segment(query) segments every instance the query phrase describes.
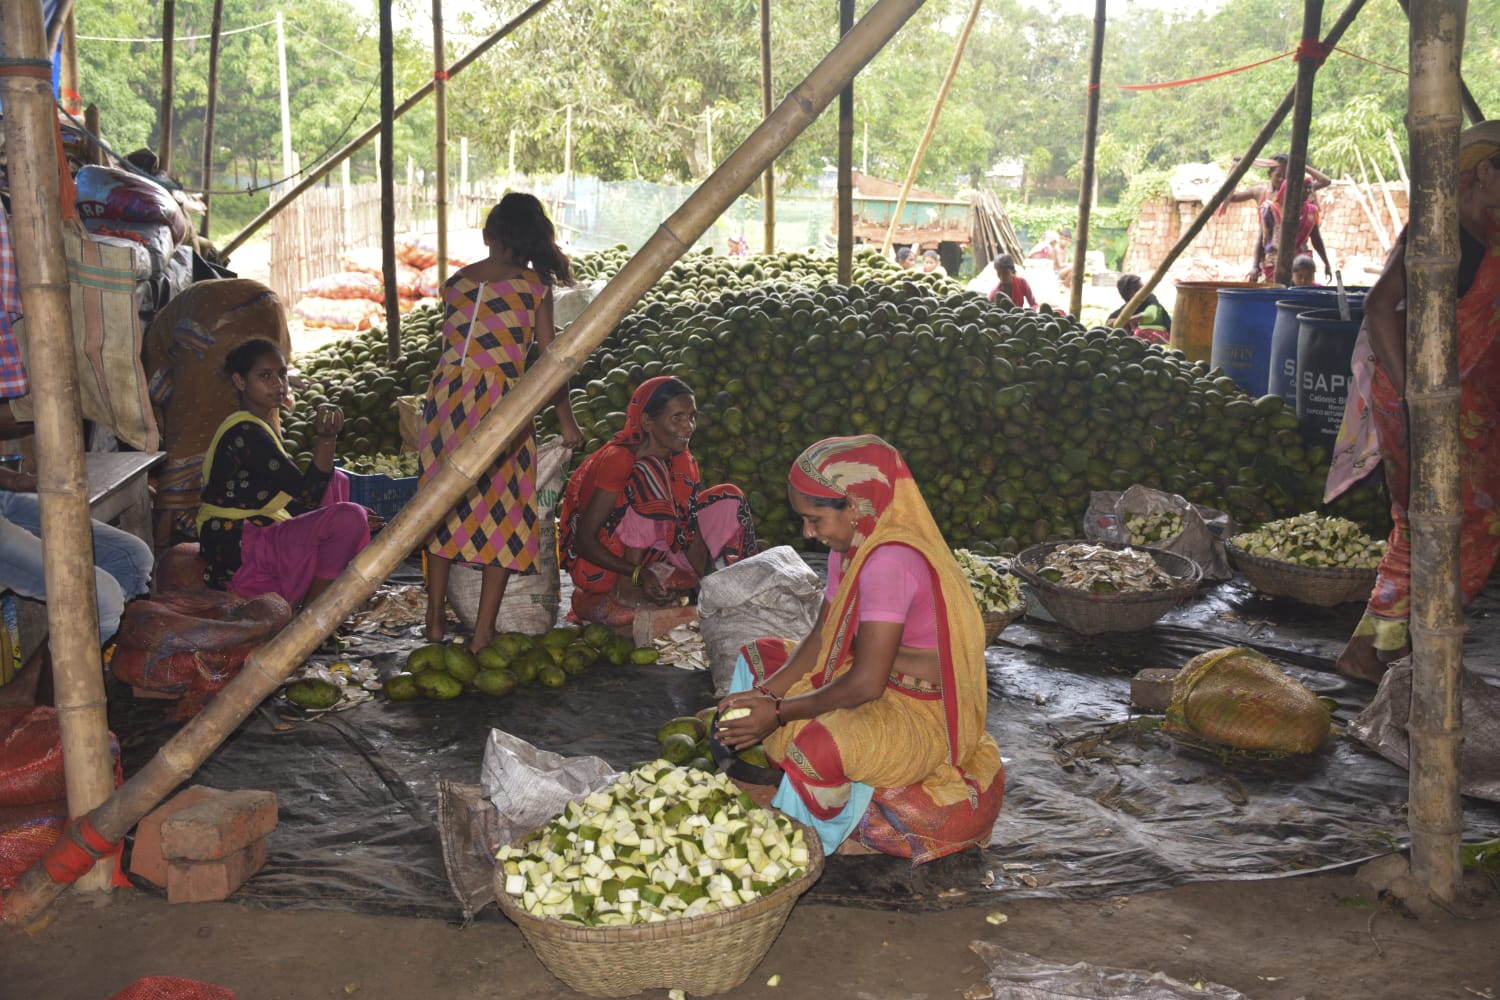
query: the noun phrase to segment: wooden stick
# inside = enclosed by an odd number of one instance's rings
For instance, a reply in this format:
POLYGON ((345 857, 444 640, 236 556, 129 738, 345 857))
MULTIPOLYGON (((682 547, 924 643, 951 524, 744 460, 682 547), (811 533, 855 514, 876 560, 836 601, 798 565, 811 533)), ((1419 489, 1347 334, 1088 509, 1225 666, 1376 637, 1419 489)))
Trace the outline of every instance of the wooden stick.
MULTIPOLYGON (((226 257, 245 242, 303 192, 310 188, 346 158, 380 135, 384 121, 374 124, 333 154, 322 164, 311 169, 300 182, 248 223, 221 251, 226 257)), ((457 75, 488 50, 546 7, 553 0, 535 0, 532 4, 480 43, 466 55, 447 68, 446 72, 449 79, 457 75)), ((428 81, 392 111, 392 118, 397 118, 419 105, 435 87, 435 81, 428 81)))
POLYGON ((446 85, 443 74, 444 60, 444 36, 442 14, 442 0, 432 0, 434 79, 436 202, 437 220, 437 283, 441 288, 448 275, 447 126, 446 85))
POLYGON ((160 172, 165 175, 170 173, 172 164, 173 122, 175 79, 174 72, 175 0, 163 0, 162 45, 162 78, 161 101, 159 111, 159 146, 157 158, 160 172))
POLYGON ((1459 551, 1463 509, 1461 488, 1460 389, 1457 366, 1455 274, 1460 254, 1457 185, 1457 135, 1460 125, 1459 73, 1461 36, 1452 30, 1454 3, 1414 4, 1410 18, 1408 126, 1412 151, 1413 210, 1406 245, 1407 297, 1407 375, 1405 391, 1409 414, 1412 479, 1410 488, 1412 689, 1407 731, 1410 741, 1409 789, 1412 874, 1439 900, 1454 901, 1463 879, 1460 844, 1464 824, 1459 791, 1459 755, 1464 733, 1461 706, 1463 625, 1459 588, 1459 551))
POLYGON ((1357 182, 1345 172, 1344 179, 1353 189, 1356 195, 1356 199, 1365 216, 1372 226, 1382 246, 1383 252, 1388 253, 1392 244, 1380 220, 1373 207, 1368 201, 1365 193, 1357 182))
POLYGON ((1393 198, 1387 186, 1386 181, 1373 155, 1370 161, 1371 167, 1375 172, 1379 188, 1383 196, 1385 205, 1391 219, 1392 231, 1398 233, 1404 227, 1393 198))
POLYGON ((1394 161, 1405 193, 1410 205, 1410 181, 1405 166, 1402 154, 1392 132, 1388 129, 1385 135, 1387 143, 1393 155, 1394 161))
MULTIPOLYGON (((459 447, 446 456, 434 476, 332 585, 284 629, 250 656, 239 674, 92 815, 95 828, 107 839, 117 841, 167 794, 188 777, 217 747, 331 632, 355 610, 468 491, 520 429, 527 426, 645 292, 763 172, 765 165, 802 133, 832 101, 834 97, 922 5, 923 0, 880 0, 772 113, 668 219, 459 447)), ((0 907, 5 926, 25 926, 61 889, 40 863, 23 873, 0 907)))
POLYGON ((1102 76, 1102 61, 1106 19, 1105 0, 1096 0, 1096 10, 1094 16, 1087 97, 1082 176, 1080 182, 1077 223, 1074 236, 1069 311, 1075 318, 1081 314, 1090 215, 1095 192, 1095 166, 1100 98, 1099 89, 1102 76))
MULTIPOLYGON (((847 285, 852 282, 853 222, 852 198, 853 194, 852 176, 854 99, 854 85, 852 81, 840 91, 839 100, 837 202, 838 208, 837 230, 838 234, 837 251, 838 283, 847 285)), ((854 24, 854 0, 839 0, 840 36, 847 34, 854 24)))
MULTIPOLYGON (((1199 214, 1160 263, 1156 270, 1121 312, 1121 316, 1131 315, 1138 310, 1175 261, 1187 248, 1250 168, 1253 161, 1277 130, 1291 108, 1295 93, 1294 88, 1289 91, 1266 124, 1253 140, 1245 156, 1233 166, 1221 186, 1203 207, 1199 214)), ((1367 0, 1351 0, 1324 40, 1325 46, 1335 46, 1364 5, 1367 0)))
POLYGON ((210 33, 209 71, 207 85, 207 100, 205 114, 201 182, 203 202, 205 207, 199 229, 200 234, 205 240, 209 237, 211 198, 219 63, 222 35, 223 0, 214 0, 210 33))
MULTIPOLYGON (((29 331, 27 365, 34 399, 42 544, 48 600, 46 606, 54 682, 54 701, 60 726, 69 815, 81 816, 108 799, 114 785, 97 621, 97 601, 83 441, 68 273, 64 249, 56 122, 50 79, 9 74, 0 78, 0 91, 11 191, 27 195, 13 199, 12 234, 20 292, 29 331)), ((47 61, 40 3, 9 4, 0 21, 0 54, 12 59, 47 61)), ((107 891, 111 884, 106 865, 79 882, 80 888, 107 891)))
MULTIPOLYGON (((771 0, 760 0, 760 47, 763 119, 769 118, 773 108, 773 80, 771 34, 771 0)), ((763 253, 774 254, 776 245, 775 228, 775 172, 773 159, 767 166, 762 176, 763 188, 763 253)))
MULTIPOLYGON (((396 268, 395 245, 396 211, 394 173, 394 76, 392 0, 379 0, 379 23, 381 138, 380 157, 382 268, 384 287, 384 305, 387 336, 387 363, 393 370, 401 358, 399 303, 399 285, 396 268)), ((412 188, 409 162, 407 192, 409 199, 412 188)))
POLYGON ((888 256, 891 251, 894 235, 907 199, 914 184, 923 157, 939 120, 944 103, 962 59, 965 48, 980 9, 982 0, 974 0, 970 12, 958 39, 950 65, 937 95, 926 127, 912 160, 891 218, 881 249, 882 254, 888 256))
MULTIPOLYGON (((1292 132, 1282 198, 1282 215, 1276 239, 1277 253, 1272 280, 1281 285, 1290 284, 1292 265, 1298 250, 1297 240, 1304 203, 1306 152, 1313 107, 1313 94, 1318 62, 1310 57, 1297 60, 1294 104, 1292 114, 1292 132)), ((1302 39, 1316 39, 1321 28, 1322 0, 1304 0, 1302 39)))

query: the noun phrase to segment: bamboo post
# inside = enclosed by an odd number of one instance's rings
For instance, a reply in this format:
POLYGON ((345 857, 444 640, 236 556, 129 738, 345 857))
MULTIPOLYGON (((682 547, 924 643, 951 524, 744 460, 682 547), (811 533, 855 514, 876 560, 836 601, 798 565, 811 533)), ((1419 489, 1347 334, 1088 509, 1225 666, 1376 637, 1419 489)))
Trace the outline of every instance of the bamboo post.
POLYGON ((346 159, 341 162, 341 185, 340 190, 342 233, 342 245, 346 248, 353 246, 353 214, 351 174, 350 160, 346 159))
POLYGON ((157 159, 161 173, 169 174, 171 170, 173 131, 175 0, 163 0, 162 42, 162 81, 161 102, 159 110, 159 146, 157 159))
MULTIPOLYGON (((60 102, 64 110, 71 115, 78 116, 82 111, 82 106, 77 58, 76 25, 71 1, 54 16, 61 15, 60 102)), ((54 48, 49 44, 49 53, 54 48)))
MULTIPOLYGON (((1253 161, 1277 130, 1291 108, 1295 93, 1294 87, 1285 96, 1266 124, 1253 140, 1245 156, 1232 167, 1224 182, 1204 206, 1202 210, 1163 259, 1151 276, 1121 311, 1120 317, 1133 315, 1151 293, 1174 262, 1187 248, 1250 168, 1253 161)), ((1348 5, 1331 27, 1323 42, 1325 47, 1335 46, 1364 5, 1367 0, 1350 0, 1348 5)))
POLYGON ((200 233, 205 239, 209 237, 212 182, 219 60, 222 34, 223 0, 215 0, 211 18, 209 66, 204 132, 203 164, 201 177, 202 195, 205 208, 199 228, 200 233))
MULTIPOLYGON (((1460 100, 1464 113, 1468 119, 1470 124, 1476 124, 1486 120, 1475 99, 1460 74, 1458 83, 1460 100)), ((1451 15, 1458 26, 1461 34, 1467 10, 1467 2, 1456 4, 1457 9, 1452 11, 1451 15)), ((1408 0, 1398 0, 1403 11, 1407 16, 1410 24, 1410 12, 1408 0)))
MULTIPOLYGON (((773 85, 771 35, 771 11, 770 0, 760 0, 760 45, 763 119, 769 119, 773 108, 773 85)), ((774 159, 767 165, 763 174, 763 253, 770 254, 775 253, 775 176, 774 159)))
MULTIPOLYGON (((27 193, 12 200, 12 224, 19 289, 30 332, 27 365, 35 406, 34 427, 46 586, 53 599, 46 602, 56 710, 60 728, 69 816, 82 816, 106 800, 114 789, 100 643, 86 473, 84 465, 80 387, 73 340, 69 278, 64 256, 56 122, 40 2, 8 4, 0 20, 0 51, 11 64, 0 78, 0 98, 11 191, 27 193)), ((107 892, 111 874, 105 865, 79 881, 80 888, 107 892)))
POLYGON ((379 47, 381 71, 381 137, 380 158, 382 267, 387 335, 387 362, 393 368, 401 357, 399 327, 399 293, 395 258, 394 111, 394 85, 392 0, 379 0, 379 47))
POLYGON ((1412 691, 1407 729, 1411 744, 1409 782, 1412 875, 1438 899, 1452 901, 1462 880, 1460 845, 1463 823, 1459 792, 1459 752, 1463 737, 1461 690, 1463 624, 1459 596, 1459 551, 1462 514, 1455 290, 1458 258, 1457 137, 1460 124, 1458 84, 1463 34, 1453 30, 1453 3, 1415 4, 1410 17, 1408 128, 1412 146, 1413 209, 1407 239, 1407 379, 1412 477, 1410 492, 1412 691))
POLYGON ((949 67, 937 95, 925 129, 912 160, 897 201, 881 248, 881 254, 890 256, 895 231, 916 178, 923 157, 937 126, 945 100, 960 65, 965 48, 979 13, 982 0, 974 0, 967 18, 957 40, 949 67))
MULTIPOLYGON (((90 104, 85 108, 84 115, 85 128, 92 139, 96 140, 101 136, 99 111, 95 104, 90 104)), ((104 160, 104 155, 101 147, 97 141, 89 142, 88 161, 101 166, 104 160)))
MULTIPOLYGON (((852 198, 853 194, 852 176, 853 144, 854 85, 852 81, 840 91, 839 102, 837 203, 838 207, 837 230, 838 234, 837 253, 838 282, 846 286, 852 282, 853 224, 852 198)), ((840 37, 845 36, 854 24, 854 0, 839 0, 839 19, 840 37)))
MULTIPOLYGON (((435 81, 428 81, 392 111, 389 118, 382 113, 382 120, 369 128, 330 156, 324 163, 314 168, 297 184, 245 226, 222 250, 226 256, 241 245, 300 194, 312 186, 346 158, 380 135, 392 118, 399 117, 418 105, 434 89, 435 81)), ((445 70, 450 80, 491 48, 547 6, 552 0, 535 0, 532 4, 445 70)))
POLYGON ((1278 250, 1273 277, 1274 281, 1282 285, 1290 284, 1292 264, 1295 257, 1304 199, 1306 152, 1313 107, 1313 92, 1319 60, 1309 53, 1301 51, 1316 43, 1321 29, 1323 0, 1304 0, 1303 24, 1298 56, 1292 120, 1292 134, 1282 200, 1282 215, 1276 241, 1278 250))
MULTIPOLYGON (((870 10, 774 111, 667 220, 463 443, 444 459, 436 474, 320 597, 311 602, 290 624, 249 657, 240 673, 92 815, 93 827, 107 840, 118 841, 170 791, 186 779, 213 751, 349 614, 356 610, 486 470, 509 440, 541 410, 639 299, 764 170, 765 166, 812 123, 836 95, 921 6, 924 0, 877 0, 870 10)), ((5 927, 24 927, 62 890, 40 862, 23 873, 0 907, 5 927)))
POLYGON ((1075 317, 1081 315, 1083 287, 1090 220, 1095 184, 1095 165, 1100 97, 1099 91, 1102 75, 1102 61, 1106 21, 1105 0, 1096 0, 1096 8, 1094 16, 1087 97, 1082 176, 1080 183, 1078 214, 1074 238, 1069 311, 1075 317))
POLYGON ((435 166, 436 174, 435 198, 437 215, 438 283, 440 288, 448 274, 447 134, 446 91, 443 23, 442 18, 442 0, 432 0, 432 10, 434 41, 435 166))

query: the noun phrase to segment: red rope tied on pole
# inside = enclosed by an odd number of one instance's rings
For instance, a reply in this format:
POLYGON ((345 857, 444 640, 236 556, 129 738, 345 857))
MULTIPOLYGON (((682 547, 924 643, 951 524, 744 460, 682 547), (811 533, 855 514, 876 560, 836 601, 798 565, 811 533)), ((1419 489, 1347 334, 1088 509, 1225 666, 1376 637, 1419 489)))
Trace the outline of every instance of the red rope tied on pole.
POLYGON ((1317 38, 1305 38, 1300 41, 1294 58, 1299 61, 1305 58, 1315 61, 1318 66, 1322 65, 1333 48, 1317 38))
POLYGON ((449 79, 449 73, 445 70, 435 70, 433 74, 433 79, 441 81, 445 81, 449 79))
POLYGON ((62 884, 71 884, 90 871, 98 860, 118 850, 120 844, 112 843, 100 835, 93 825, 90 817, 86 816, 67 827, 67 835, 59 840, 43 859, 43 865, 53 881, 62 884))
POLYGON ((0 76, 9 76, 33 78, 51 81, 52 64, 49 60, 18 58, 0 58, 0 76))

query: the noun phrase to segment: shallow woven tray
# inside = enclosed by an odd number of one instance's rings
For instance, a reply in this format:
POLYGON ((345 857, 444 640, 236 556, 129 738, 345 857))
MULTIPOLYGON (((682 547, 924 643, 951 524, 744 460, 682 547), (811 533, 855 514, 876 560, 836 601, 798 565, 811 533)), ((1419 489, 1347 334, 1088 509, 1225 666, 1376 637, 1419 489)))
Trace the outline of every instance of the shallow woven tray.
POLYGON ((1192 596, 1201 578, 1201 570, 1193 560, 1169 551, 1147 547, 1081 540, 1035 544, 1019 553, 1012 562, 1012 569, 1026 581, 1042 605, 1059 623, 1072 630, 1087 635, 1104 633, 1141 631, 1149 628, 1168 611, 1192 596), (1097 544, 1118 550, 1130 548, 1145 552, 1178 581, 1176 586, 1160 590, 1106 594, 1098 594, 1062 586, 1042 578, 1038 572, 1052 551, 1060 546, 1075 543, 1097 544))
POLYGON ((1023 594, 1019 608, 1012 611, 1004 612, 985 611, 981 613, 984 628, 985 646, 994 644, 1001 632, 1010 624, 1025 614, 1027 603, 1023 594))
POLYGON ((1373 569, 1343 569, 1308 567, 1248 553, 1232 544, 1225 545, 1235 568, 1246 576, 1257 591, 1272 596, 1288 597, 1306 604, 1327 607, 1350 601, 1365 600, 1370 596, 1378 572, 1373 569))
POLYGON ((573 989, 596 997, 624 997, 649 989, 681 989, 691 996, 722 993, 741 985, 769 951, 798 898, 820 877, 825 862, 817 832, 793 820, 803 831, 809 854, 808 869, 801 878, 755 901, 700 916, 629 926, 587 927, 532 915, 504 890, 503 866, 496 864, 495 895, 503 914, 518 926, 528 944, 551 973, 573 989))

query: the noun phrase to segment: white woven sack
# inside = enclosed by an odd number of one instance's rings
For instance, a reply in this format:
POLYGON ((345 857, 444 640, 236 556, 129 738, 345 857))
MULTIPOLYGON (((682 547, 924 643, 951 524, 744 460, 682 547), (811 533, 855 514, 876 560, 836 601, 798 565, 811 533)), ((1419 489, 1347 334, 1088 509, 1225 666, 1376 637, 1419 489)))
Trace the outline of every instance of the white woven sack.
MULTIPOLYGON (((571 450, 562 445, 560 438, 554 438, 539 446, 537 458, 537 486, 539 553, 534 573, 510 576, 495 624, 496 632, 517 631, 536 636, 556 626, 560 601, 560 581, 557 553, 556 511, 560 504, 564 471, 571 458, 571 450)), ((482 573, 478 567, 456 564, 451 569, 448 590, 449 603, 467 630, 475 629, 482 573)))
POLYGON ((823 596, 821 580, 791 546, 777 546, 710 574, 701 581, 699 599, 700 628, 717 697, 726 695, 740 648, 760 638, 801 639, 807 635, 816 619, 823 596))

